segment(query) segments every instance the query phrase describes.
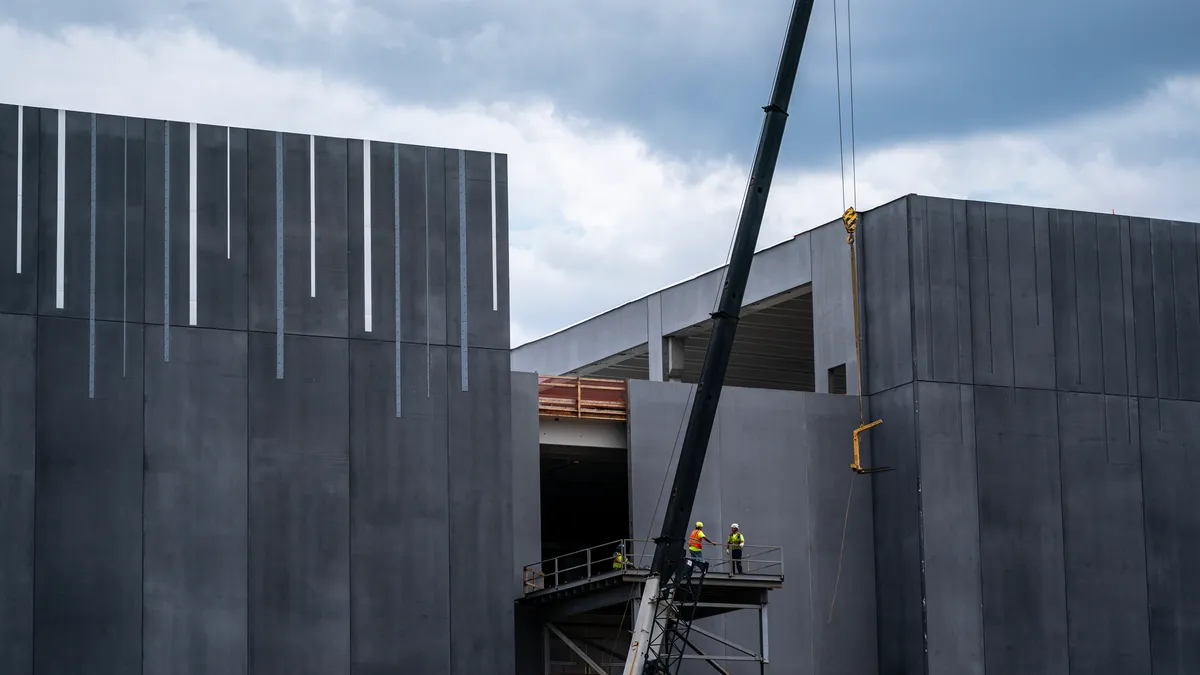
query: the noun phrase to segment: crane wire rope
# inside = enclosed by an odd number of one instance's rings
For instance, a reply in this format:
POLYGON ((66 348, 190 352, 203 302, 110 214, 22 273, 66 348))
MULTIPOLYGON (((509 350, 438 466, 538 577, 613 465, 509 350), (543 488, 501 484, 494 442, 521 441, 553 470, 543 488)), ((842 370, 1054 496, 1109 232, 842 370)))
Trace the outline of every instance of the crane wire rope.
MULTIPOLYGON (((853 321, 857 376, 857 397, 860 428, 866 424, 863 403, 862 368, 857 264, 855 252, 855 237, 859 216, 855 209, 857 202, 856 145, 854 105, 852 29, 851 25, 850 0, 846 0, 847 47, 852 170, 851 174, 852 192, 852 204, 846 207, 846 183, 844 167, 844 138, 840 73, 840 49, 837 16, 837 0, 833 0, 835 39, 835 59, 838 106, 839 148, 842 171, 843 220, 847 234, 850 262, 853 321)), ((858 474, 851 474, 838 559, 837 569, 827 623, 832 623, 840 582, 855 480, 858 474)))

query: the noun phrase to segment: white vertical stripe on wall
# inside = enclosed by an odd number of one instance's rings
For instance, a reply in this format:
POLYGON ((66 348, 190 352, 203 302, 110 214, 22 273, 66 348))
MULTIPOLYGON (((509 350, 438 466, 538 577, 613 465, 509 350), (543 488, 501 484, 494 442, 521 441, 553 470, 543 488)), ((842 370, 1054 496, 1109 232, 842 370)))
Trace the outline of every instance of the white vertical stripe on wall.
POLYGON ((310 256, 310 297, 316 298, 316 230, 315 226, 316 216, 316 169, 315 136, 310 135, 310 256))
POLYGON ((17 107, 17 150, 16 205, 16 274, 22 274, 23 270, 22 252, 23 244, 23 189, 24 117, 23 105, 17 107))
POLYGON ((363 144, 363 239, 364 261, 364 328, 366 332, 372 332, 372 288, 371 279, 372 275, 371 254, 371 141, 364 139, 363 144))
POLYGON ((497 215, 496 208, 497 204, 496 193, 496 154, 491 152, 490 159, 491 216, 491 254, 492 276, 492 289, 493 311, 498 311, 498 286, 497 251, 497 215))
POLYGON ((197 135, 197 123, 189 123, 189 325, 195 326, 197 322, 198 306, 197 267, 198 194, 197 161, 198 148, 197 135))
POLYGON ((56 226, 56 274, 55 278, 56 300, 56 309, 63 309, 65 302, 65 193, 66 186, 65 173, 66 151, 66 110, 58 110, 57 163, 57 183, 56 206, 57 211, 56 226))
POLYGON ((231 128, 227 126, 226 145, 226 231, 227 260, 231 259, 231 128))
POLYGON ((96 293, 95 286, 96 264, 97 208, 97 116, 93 112, 90 117, 90 165, 89 176, 90 180, 89 201, 89 347, 88 387, 89 398, 95 398, 95 368, 96 314, 95 303, 96 293))

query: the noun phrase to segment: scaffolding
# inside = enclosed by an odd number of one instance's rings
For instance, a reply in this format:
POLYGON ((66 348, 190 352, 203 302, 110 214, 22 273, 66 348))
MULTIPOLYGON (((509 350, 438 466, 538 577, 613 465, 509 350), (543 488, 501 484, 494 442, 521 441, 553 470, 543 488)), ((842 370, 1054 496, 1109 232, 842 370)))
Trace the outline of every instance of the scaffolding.
MULTIPOLYGON (((633 622, 655 543, 641 540, 623 539, 530 564, 524 568, 524 592, 520 604, 538 610, 542 626, 544 675, 619 675, 624 664, 633 622)), ((768 592, 782 588, 784 577, 783 550, 778 546, 746 546, 739 562, 727 556, 710 557, 700 594, 688 602, 688 620, 699 620, 732 612, 755 613, 759 643, 751 648, 692 623, 691 634, 683 639, 688 652, 678 658, 704 661, 718 672, 728 673, 722 663, 741 662, 757 663, 762 673, 769 660, 768 592), (703 649, 698 636, 713 642, 723 653, 703 649)))

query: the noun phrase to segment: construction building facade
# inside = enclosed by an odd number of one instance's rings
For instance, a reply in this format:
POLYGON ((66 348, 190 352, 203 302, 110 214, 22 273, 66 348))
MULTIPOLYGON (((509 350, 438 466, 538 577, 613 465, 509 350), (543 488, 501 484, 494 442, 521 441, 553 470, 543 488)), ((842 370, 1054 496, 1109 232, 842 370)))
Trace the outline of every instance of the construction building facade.
MULTIPOLYGON (((750 542, 780 545, 787 578, 767 593, 768 638, 757 643, 746 619, 733 613, 696 623, 706 630, 695 646, 732 672, 933 674, 1140 673, 1179 675, 1200 671, 1200 589, 1190 571, 1200 566, 1199 458, 1200 347, 1199 226, 1191 223, 909 195, 860 215, 856 244, 864 404, 861 419, 851 272, 844 223, 836 221, 759 252, 754 261, 718 418, 693 516, 722 531, 736 521, 750 542), (861 475, 851 472, 852 432, 876 419, 883 422, 862 433, 863 466, 887 471, 861 475)), ((514 370, 628 380, 628 460, 611 470, 614 484, 628 471, 631 537, 655 535, 656 499, 706 343, 706 328, 723 272, 719 268, 513 350, 514 370)), ((560 649, 547 672, 584 672, 557 663, 583 660, 560 649)), ((554 460, 543 436, 543 467, 554 460)), ((542 500, 558 494, 544 478, 542 500)))
MULTIPOLYGON (((13 106, 0 106, 0 532, 0 672, 27 675, 201 675, 562 674, 620 671, 723 272, 711 271, 510 351, 506 156, 488 153, 13 106)), ((855 280, 841 220, 757 253, 693 516, 720 545, 734 521, 747 538, 740 570, 720 546, 705 549, 710 565, 684 672, 983 675, 1200 673, 1200 510, 1196 439, 1200 426, 1200 225, 910 195, 860 215, 855 280), (861 434, 862 466, 887 472, 852 472, 854 431, 882 419, 861 434)))

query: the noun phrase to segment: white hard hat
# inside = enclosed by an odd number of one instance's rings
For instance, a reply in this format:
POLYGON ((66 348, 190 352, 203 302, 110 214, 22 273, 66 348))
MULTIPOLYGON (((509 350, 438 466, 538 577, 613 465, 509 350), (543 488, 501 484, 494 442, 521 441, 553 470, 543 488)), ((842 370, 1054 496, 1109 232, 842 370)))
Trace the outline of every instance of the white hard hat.
POLYGON ((737 523, 733 523, 731 526, 731 528, 736 529, 740 528, 739 527, 737 523))

